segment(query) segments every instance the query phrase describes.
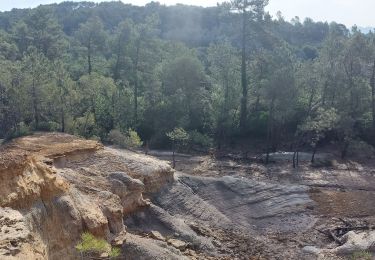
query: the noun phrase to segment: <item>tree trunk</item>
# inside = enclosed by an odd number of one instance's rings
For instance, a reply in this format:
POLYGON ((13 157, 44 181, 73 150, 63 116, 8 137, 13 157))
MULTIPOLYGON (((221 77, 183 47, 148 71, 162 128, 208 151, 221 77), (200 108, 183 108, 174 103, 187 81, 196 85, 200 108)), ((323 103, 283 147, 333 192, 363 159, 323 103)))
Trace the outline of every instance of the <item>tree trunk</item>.
POLYGON ((314 163, 315 161, 315 157, 317 149, 316 144, 313 149, 312 160, 311 158, 311 163, 314 163))
POLYGON ((148 155, 149 151, 149 140, 146 140, 145 147, 145 154, 148 155))
POLYGON ((267 137, 266 146, 267 144, 266 153, 266 164, 270 163, 269 162, 270 144, 271 139, 272 135, 273 119, 274 102, 274 98, 273 97, 270 106, 268 122, 267 129, 267 137))
POLYGON ((87 55, 88 63, 88 73, 90 76, 92 72, 92 68, 91 53, 91 40, 89 40, 88 45, 88 57, 87 55))
POLYGON ((137 42, 136 57, 134 67, 135 71, 134 90, 134 125, 136 126, 138 122, 138 87, 139 89, 138 83, 139 85, 138 72, 139 55, 140 49, 140 41, 137 42))
POLYGON ((344 140, 343 150, 342 148, 341 155, 341 159, 345 159, 347 155, 347 153, 349 146, 349 142, 345 141, 344 140))
POLYGON ((120 65, 122 57, 122 46, 121 35, 120 38, 118 42, 117 52, 116 63, 114 70, 114 79, 115 81, 119 79, 120 77, 120 65))
POLYGON ((246 36, 247 13, 245 8, 244 7, 243 12, 242 39, 242 51, 241 55, 242 59, 241 64, 241 74, 242 96, 241 102, 240 119, 240 128, 242 132, 244 132, 246 128, 247 114, 247 107, 248 91, 247 74, 246 53, 246 36))
POLYGON ((315 90, 314 86, 312 86, 309 99, 308 108, 308 112, 307 117, 309 117, 311 113, 312 109, 312 105, 315 95, 315 90))
POLYGON ((173 139, 172 146, 172 158, 173 164, 173 168, 174 170, 176 166, 175 153, 175 142, 173 139))
POLYGON ((372 118, 373 128, 375 128, 375 60, 374 60, 370 82, 372 94, 372 118))
POLYGON ((64 134, 65 130, 65 118, 64 103, 62 96, 61 99, 61 112, 60 110, 61 114, 61 132, 63 132, 64 134))
POLYGON ((32 92, 33 106, 34 114, 35 128, 38 129, 39 127, 39 110, 37 96, 37 92, 35 84, 35 80, 33 77, 32 88, 32 92))

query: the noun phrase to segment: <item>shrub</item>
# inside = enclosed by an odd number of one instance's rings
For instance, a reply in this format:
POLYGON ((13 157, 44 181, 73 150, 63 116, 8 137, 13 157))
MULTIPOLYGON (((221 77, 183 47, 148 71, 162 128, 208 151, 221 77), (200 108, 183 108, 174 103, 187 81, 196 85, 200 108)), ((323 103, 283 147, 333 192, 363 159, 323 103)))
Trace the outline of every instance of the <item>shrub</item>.
POLYGON ((195 130, 189 133, 189 140, 190 146, 194 148, 195 147, 203 148, 205 150, 212 148, 214 142, 212 138, 207 135, 201 133, 195 130))
POLYGON ((108 137, 109 141, 116 145, 120 145, 118 146, 123 147, 125 145, 125 141, 126 137, 125 136, 120 130, 114 129, 109 132, 108 137))
POLYGON ((18 123, 16 127, 15 127, 6 135, 5 140, 9 141, 9 140, 20 137, 28 135, 29 135, 33 132, 29 129, 31 128, 23 122, 19 122, 21 123, 18 123))
POLYGON ((73 134, 87 138, 95 134, 94 131, 96 126, 95 123, 95 119, 93 113, 86 113, 85 116, 77 118, 73 121, 73 125, 69 127, 69 132, 72 132, 73 134))
POLYGON ((371 257, 373 257, 371 253, 367 251, 361 251, 353 253, 351 259, 354 260, 369 260, 374 259, 371 257))
POLYGON ((39 123, 38 129, 36 130, 45 131, 56 131, 60 130, 61 127, 60 127, 59 123, 53 122, 54 121, 49 121, 47 122, 43 122, 39 123))
POLYGON ((143 143, 137 132, 131 129, 130 128, 127 132, 127 146, 131 148, 137 148, 141 146, 142 146, 143 143))
POLYGON ((107 254, 110 258, 115 258, 119 256, 121 252, 119 248, 115 248, 110 245, 106 240, 97 238, 93 235, 89 233, 86 232, 81 235, 81 239, 80 243, 76 246, 76 249, 83 255, 90 256, 94 256, 103 254, 107 254))
POLYGON ((365 158, 371 158, 375 155, 375 151, 374 147, 370 145, 363 141, 357 140, 352 140, 349 145, 348 151, 349 155, 349 156, 365 158))
POLYGON ((108 139, 114 144, 119 146, 123 148, 137 148, 141 146, 142 146, 142 142, 139 136, 135 130, 129 129, 128 130, 125 134, 120 131, 121 130, 114 129, 113 128, 108 135, 108 139))
POLYGON ((175 145, 180 148, 186 145, 186 143, 189 139, 189 134, 182 128, 174 128, 174 130, 170 132, 166 133, 166 136, 173 142, 173 146, 175 146, 175 145))

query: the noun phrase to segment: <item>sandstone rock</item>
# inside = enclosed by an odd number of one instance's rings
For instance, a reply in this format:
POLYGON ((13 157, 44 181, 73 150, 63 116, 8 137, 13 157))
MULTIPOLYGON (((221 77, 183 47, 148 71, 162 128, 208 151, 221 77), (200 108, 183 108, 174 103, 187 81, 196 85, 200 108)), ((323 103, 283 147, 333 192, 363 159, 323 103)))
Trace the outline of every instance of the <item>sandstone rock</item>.
POLYGON ((221 242, 217 240, 213 240, 212 243, 213 245, 220 248, 222 246, 221 242))
POLYGON ((112 234, 119 234, 125 231, 125 227, 123 221, 123 207, 121 207, 122 202, 119 196, 107 191, 103 191, 98 194, 100 202, 100 207, 103 213, 107 219, 108 221, 109 229, 112 234))
POLYGON ((135 260, 133 259, 142 260, 156 259, 181 260, 185 260, 190 259, 182 255, 180 251, 164 242, 156 240, 141 237, 136 235, 128 234, 127 238, 127 242, 123 246, 123 251, 125 252, 124 257, 125 260, 135 260))
POLYGON ((18 211, 14 210, 10 208, 0 208, 0 259, 4 258, 7 255, 15 255, 20 252, 20 249, 23 243, 28 242, 30 236, 30 232, 25 222, 23 215, 18 211))
POLYGON ((211 243, 210 239, 207 238, 198 234, 190 227, 179 217, 176 215, 171 215, 165 210, 153 204, 148 207, 144 209, 133 214, 126 219, 125 223, 128 228, 132 230, 136 230, 142 233, 150 233, 153 231, 157 230, 163 233, 164 236, 172 237, 176 237, 175 233, 179 234, 178 238, 189 243, 192 247, 202 249, 215 249, 211 243))
POLYGON ((187 245, 188 244, 183 241, 176 239, 168 239, 167 242, 174 247, 180 250, 184 250, 187 246, 187 245))
POLYGON ((151 231, 151 233, 150 233, 152 238, 162 241, 165 241, 166 240, 165 237, 160 234, 160 232, 156 231, 151 231))
POLYGON ((100 237, 104 237, 109 238, 109 232, 108 221, 101 210, 98 204, 91 200, 88 196, 81 193, 74 189, 72 189, 71 194, 73 200, 79 212, 83 222, 88 231, 93 234, 100 237))
POLYGON ((114 246, 119 246, 123 245, 126 241, 126 233, 127 235, 126 231, 124 231, 118 234, 112 239, 111 244, 114 246))
POLYGON ((332 250, 335 254, 344 255, 352 254, 353 252, 362 251, 370 251, 375 252, 375 231, 370 231, 358 233, 358 234, 353 231, 351 231, 344 235, 343 239, 346 241, 345 244, 332 250))
POLYGON ((151 157, 144 156, 143 154, 139 154, 125 150, 119 150, 108 148, 105 149, 112 154, 117 155, 122 162, 127 165, 128 169, 130 169, 132 173, 132 177, 141 180, 145 187, 145 193, 151 194, 159 191, 165 185, 174 181, 174 171, 171 166, 167 162, 161 161, 151 157))
POLYGON ((314 246, 305 246, 306 247, 302 248, 302 251, 308 254, 319 255, 321 251, 322 250, 314 246))
POLYGON ((87 231, 95 235, 106 239, 116 246, 122 245, 125 241, 126 233, 123 221, 125 216, 149 204, 148 200, 143 199, 143 193, 154 192, 169 181, 173 180, 173 171, 167 163, 139 154, 128 151, 120 151, 104 147, 96 141, 89 141, 65 134, 55 133, 45 133, 17 139, 6 145, 0 147, 0 259, 6 259, 3 254, 15 255, 15 259, 25 259, 72 260, 78 258, 75 246, 78 242, 82 233, 87 231))
POLYGON ((109 179, 112 186, 112 192, 120 197, 123 206, 123 210, 124 214, 130 213, 139 207, 147 206, 149 203, 144 199, 142 194, 145 190, 145 186, 140 180, 132 178, 125 173, 121 172, 117 172, 109 174, 109 179))

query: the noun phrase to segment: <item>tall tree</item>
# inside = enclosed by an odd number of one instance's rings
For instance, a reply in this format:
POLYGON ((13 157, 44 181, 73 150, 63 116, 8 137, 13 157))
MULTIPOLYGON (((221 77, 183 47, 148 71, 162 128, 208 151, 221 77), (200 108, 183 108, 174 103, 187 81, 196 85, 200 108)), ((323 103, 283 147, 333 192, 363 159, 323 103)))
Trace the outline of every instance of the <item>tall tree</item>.
POLYGON ((23 61, 24 71, 27 76, 25 82, 30 96, 31 110, 33 114, 33 121, 35 125, 35 129, 39 129, 42 114, 45 107, 43 105, 43 101, 45 101, 46 91, 46 85, 48 82, 50 74, 50 64, 46 57, 35 48, 30 50, 30 53, 25 57, 23 61))
POLYGON ((264 14, 264 7, 268 4, 268 0, 232 0, 230 3, 232 8, 240 13, 242 22, 241 35, 241 78, 242 94, 240 116, 240 127, 243 132, 246 128, 248 108, 248 93, 247 58, 247 49, 249 30, 249 22, 262 19, 264 14))
POLYGON ((87 52, 87 56, 88 74, 91 74, 93 69, 92 62, 93 56, 97 50, 103 49, 105 41, 105 33, 103 28, 103 24, 99 17, 95 16, 91 16, 84 24, 81 24, 79 29, 76 34, 76 37, 80 40, 81 44, 85 46, 87 52))
POLYGON ((241 63, 236 50, 227 40, 223 43, 210 45, 208 52, 209 69, 215 87, 212 89, 213 95, 217 101, 217 106, 214 110, 218 114, 215 116, 217 119, 217 129, 218 145, 220 149, 222 141, 225 141, 230 129, 236 127, 232 122, 230 116, 233 110, 236 110, 240 102, 236 97, 240 95, 239 88, 239 75, 241 63), (214 88, 218 85, 218 89, 214 88))
POLYGON ((53 11, 50 7, 42 6, 32 10, 31 15, 26 18, 27 29, 26 31, 28 34, 26 39, 24 35, 25 31, 24 25, 21 23, 17 28, 17 34, 19 45, 21 50, 25 49, 24 45, 29 40, 32 45, 40 52, 44 54, 43 55, 51 60, 63 55, 66 48, 67 43, 64 37, 61 27, 58 23, 56 18, 53 15, 53 11))
POLYGON ((138 124, 138 100, 140 92, 141 76, 151 72, 151 69, 147 69, 147 63, 153 64, 152 59, 156 52, 155 47, 155 39, 157 32, 156 28, 159 22, 159 17, 153 15, 146 18, 145 23, 137 24, 134 29, 134 35, 132 43, 133 48, 132 49, 131 60, 132 58, 132 67, 131 71, 133 75, 132 75, 131 79, 133 87, 133 98, 134 106, 133 117, 134 125, 137 126, 138 124))
POLYGON ((115 35, 113 43, 113 47, 115 56, 115 60, 113 68, 113 77, 115 81, 120 80, 121 76, 121 71, 125 69, 126 63, 125 59, 126 55, 133 32, 134 25, 132 21, 130 20, 126 20, 122 22, 117 26, 115 35))

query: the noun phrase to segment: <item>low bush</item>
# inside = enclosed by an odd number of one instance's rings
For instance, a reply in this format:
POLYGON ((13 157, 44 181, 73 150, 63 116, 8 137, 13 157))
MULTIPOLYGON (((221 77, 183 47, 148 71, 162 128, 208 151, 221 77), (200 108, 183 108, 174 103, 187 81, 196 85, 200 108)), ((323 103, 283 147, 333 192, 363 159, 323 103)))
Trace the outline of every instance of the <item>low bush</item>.
POLYGON ((81 235, 81 239, 80 243, 76 246, 76 248, 81 255, 87 257, 93 257, 100 256, 104 254, 108 256, 108 258, 112 259, 116 258, 121 255, 121 251, 119 248, 113 247, 105 240, 103 239, 97 238, 93 235, 87 232, 81 235))
POLYGON ((17 125, 17 126, 10 130, 8 134, 5 136, 5 140, 8 141, 12 139, 28 135, 32 134, 30 127, 23 122, 22 122, 18 124, 17 125))
POLYGON ((52 122, 54 121, 49 121, 47 122, 40 122, 37 129, 35 130, 44 131, 48 131, 46 132, 50 131, 49 132, 59 131, 61 128, 59 124, 60 123, 52 122))
POLYGON ((373 257, 372 253, 371 253, 367 251, 360 251, 353 253, 351 259, 352 260, 372 260, 373 258, 373 257))
POLYGON ((122 133, 121 131, 117 129, 112 129, 108 135, 108 138, 110 142, 123 148, 130 148, 130 149, 139 147, 143 144, 139 136, 135 130, 129 129, 126 133, 122 133))
POLYGON ((205 150, 206 151, 213 147, 213 143, 214 143, 213 139, 207 135, 201 133, 195 130, 190 132, 189 133, 189 145, 192 149, 196 149, 196 148, 205 150))

